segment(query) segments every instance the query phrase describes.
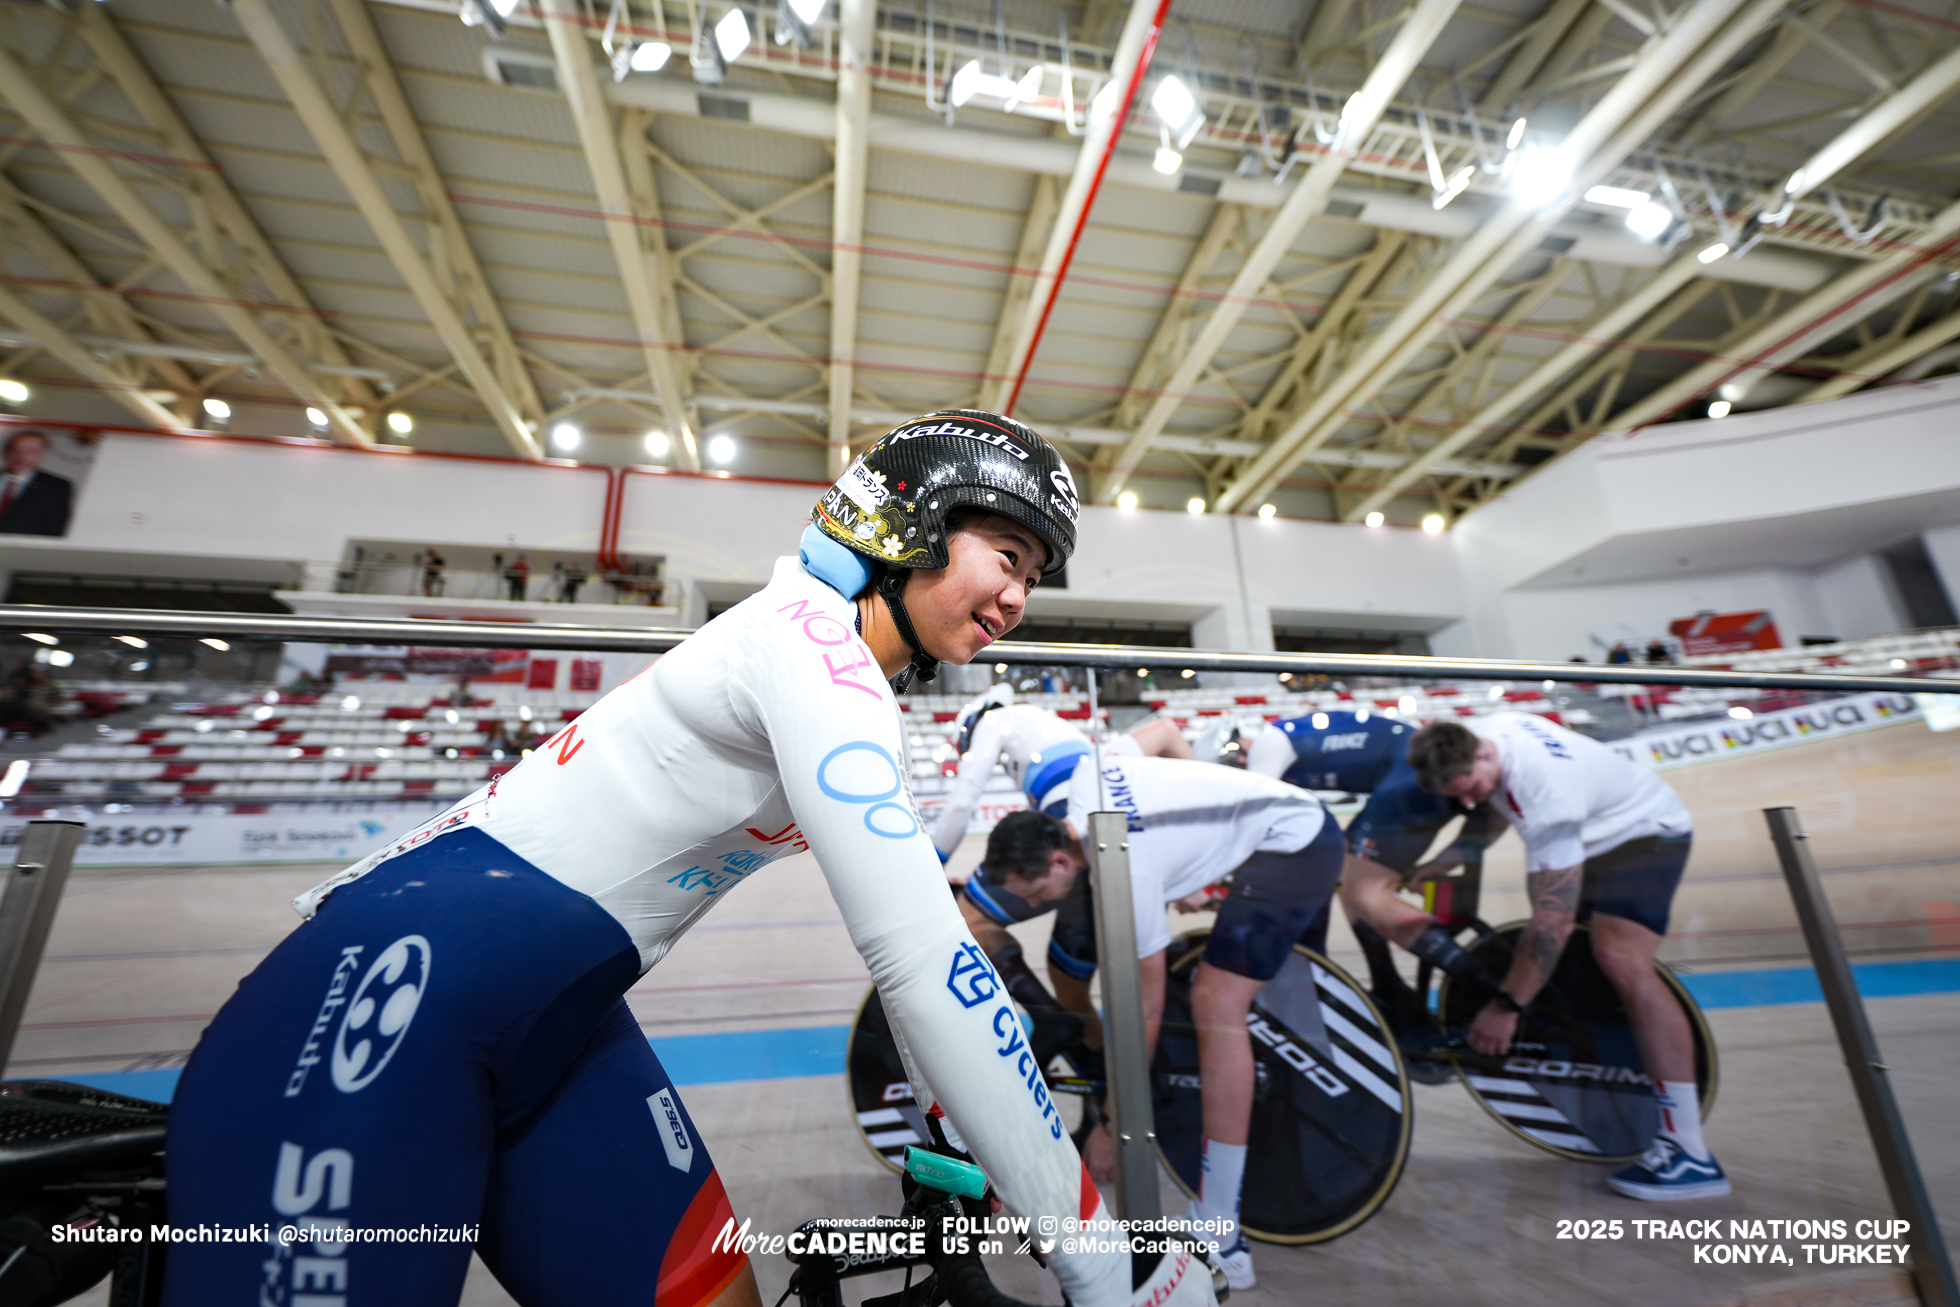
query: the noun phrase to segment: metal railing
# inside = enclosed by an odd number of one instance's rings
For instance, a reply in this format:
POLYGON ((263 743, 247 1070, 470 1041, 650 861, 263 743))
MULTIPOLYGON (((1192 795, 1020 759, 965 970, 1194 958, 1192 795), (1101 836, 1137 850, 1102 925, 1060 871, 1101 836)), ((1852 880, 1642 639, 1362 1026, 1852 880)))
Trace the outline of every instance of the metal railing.
MULTIPOLYGON (((1007 642, 987 647, 987 660, 1014 665, 1072 665, 1098 669, 1149 669, 1371 677, 1801 690, 1824 693, 1867 691, 1960 693, 1960 683, 1914 677, 1735 671, 1635 665, 1606 665, 1400 655, 1257 653, 1112 645, 1007 642)), ((0 631, 191 638, 264 639, 352 644, 659 653, 672 649, 694 632, 665 626, 630 629, 564 624, 478 622, 0 605, 0 631)))

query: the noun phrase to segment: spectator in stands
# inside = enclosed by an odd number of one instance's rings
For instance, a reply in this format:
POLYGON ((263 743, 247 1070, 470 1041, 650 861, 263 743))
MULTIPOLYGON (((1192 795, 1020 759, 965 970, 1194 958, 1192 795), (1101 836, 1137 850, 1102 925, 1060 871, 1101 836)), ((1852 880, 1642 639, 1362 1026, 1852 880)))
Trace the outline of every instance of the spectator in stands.
POLYGON ((506 582, 509 600, 520 602, 525 601, 530 568, 525 555, 519 552, 503 570, 503 576, 506 582))
POLYGON ((507 747, 512 751, 521 755, 535 749, 542 741, 544 737, 531 722, 520 722, 516 729, 511 735, 507 747))
POLYGON ((1631 664, 1634 660, 1634 654, 1623 639, 1615 643, 1608 655, 1606 660, 1609 665, 1618 665, 1631 664))
POLYGON ((491 723, 489 730, 485 732, 481 748, 484 750, 497 751, 507 750, 510 746, 509 732, 505 723, 500 717, 491 723))
POLYGON ((424 597, 441 597, 445 590, 444 570, 447 562, 434 548, 430 548, 421 558, 424 597))
POLYGON ((543 596, 545 602, 562 601, 566 571, 564 563, 560 561, 554 561, 550 578, 543 596))
POLYGON ((577 603, 579 590, 588 578, 587 572, 575 566, 566 566, 561 582, 560 598, 563 603, 577 603))
POLYGON ((1669 646, 1658 637, 1654 637, 1645 649, 1645 660, 1648 665, 1665 664, 1672 664, 1675 660, 1669 646))
POLYGON ((10 677, 4 690, 0 692, 0 716, 9 731, 19 730, 34 736, 42 735, 53 726, 55 717, 61 713, 66 704, 66 697, 44 668, 32 663, 23 663, 10 677))
POLYGON ((74 483, 64 477, 37 469, 49 450, 49 436, 37 429, 15 432, 6 442, 0 455, 6 471, 0 478, 0 534, 66 535, 72 509, 74 483))

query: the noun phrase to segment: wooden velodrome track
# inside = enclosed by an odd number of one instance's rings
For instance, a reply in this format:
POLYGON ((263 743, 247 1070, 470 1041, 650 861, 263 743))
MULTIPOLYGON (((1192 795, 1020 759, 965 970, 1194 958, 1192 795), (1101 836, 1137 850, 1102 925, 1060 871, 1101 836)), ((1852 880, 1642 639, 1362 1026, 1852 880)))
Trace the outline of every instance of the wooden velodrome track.
MULTIPOLYGON (((1501 1132, 1457 1085, 1415 1086, 1416 1129, 1407 1173, 1378 1216, 1326 1246, 1258 1249, 1259 1288, 1234 1296, 1237 1307, 1326 1303, 1560 1307, 1578 1301, 1651 1307, 1786 1307, 1907 1302, 1896 1268, 1695 1265, 1688 1243, 1567 1243, 1554 1238, 1560 1218, 1888 1218, 1892 1213, 1822 1005, 1793 1003, 1710 1011, 1724 1066, 1721 1098, 1708 1137, 1736 1181, 1736 1194, 1659 1212, 1609 1194, 1596 1169, 1533 1151, 1501 1132)), ((1692 972, 1802 966, 1803 950, 1759 810, 1788 803, 1800 809, 1849 948, 1858 960, 1960 955, 1960 732, 1939 735, 1912 722, 1662 773, 1694 812, 1698 837, 1665 955, 1692 972)), ((178 1065, 238 979, 296 923, 289 899, 336 867, 249 867, 78 871, 59 915, 9 1071, 13 1076, 109 1073, 178 1065)), ((772 865, 770 886, 732 895, 628 995, 643 1026, 672 1067, 695 1037, 810 1034, 807 1044, 842 1055, 840 1033, 864 988, 864 974, 812 858, 804 854, 772 865)), ((740 1214, 779 1234, 810 1216, 893 1210, 897 1190, 860 1141, 836 1073, 677 1079, 740 1214)), ((1960 1236, 1960 1144, 1951 1085, 1960 1072, 1960 1006, 1949 992, 1872 1001, 1873 1019, 1950 1243, 1960 1236)), ((1509 836, 1491 851, 1484 914, 1496 921, 1523 915, 1520 845, 1509 836)), ((1008 1291, 1042 1299, 1044 1281, 1023 1263, 990 1259, 1008 1291)), ((508 1307, 510 1300, 478 1263, 463 1297, 468 1307, 508 1307)), ((768 1302, 782 1291, 787 1265, 765 1258, 756 1267, 768 1302)), ((1043 957, 1046 918, 1019 928, 1031 959, 1043 957)), ((961 875, 979 859, 981 840, 968 839, 950 868, 961 875)), ((1350 936, 1337 924, 1335 956, 1358 968, 1350 936)), ((79 1301, 102 1307, 106 1290, 79 1301)))

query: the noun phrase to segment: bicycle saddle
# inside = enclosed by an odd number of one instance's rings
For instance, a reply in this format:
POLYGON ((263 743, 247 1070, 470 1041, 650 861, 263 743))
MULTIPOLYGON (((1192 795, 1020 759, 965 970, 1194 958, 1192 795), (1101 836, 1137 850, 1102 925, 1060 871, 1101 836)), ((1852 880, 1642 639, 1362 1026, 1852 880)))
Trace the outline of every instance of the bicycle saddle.
POLYGON ((0 1081, 0 1191, 14 1190, 93 1172, 139 1169, 150 1165, 164 1145, 168 1106, 65 1082, 46 1080, 0 1081))

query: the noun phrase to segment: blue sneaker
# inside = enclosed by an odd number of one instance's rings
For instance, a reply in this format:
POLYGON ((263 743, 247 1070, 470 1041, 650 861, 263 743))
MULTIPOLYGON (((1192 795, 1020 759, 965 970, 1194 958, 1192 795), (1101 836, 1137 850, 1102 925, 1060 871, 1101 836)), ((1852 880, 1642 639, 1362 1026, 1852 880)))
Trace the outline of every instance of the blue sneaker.
POLYGON ((1715 1159, 1698 1160, 1687 1154, 1675 1140, 1665 1135, 1658 1135, 1642 1159, 1609 1177, 1608 1184, 1616 1192, 1634 1199, 1661 1201, 1719 1196, 1731 1193, 1731 1184, 1715 1159))

